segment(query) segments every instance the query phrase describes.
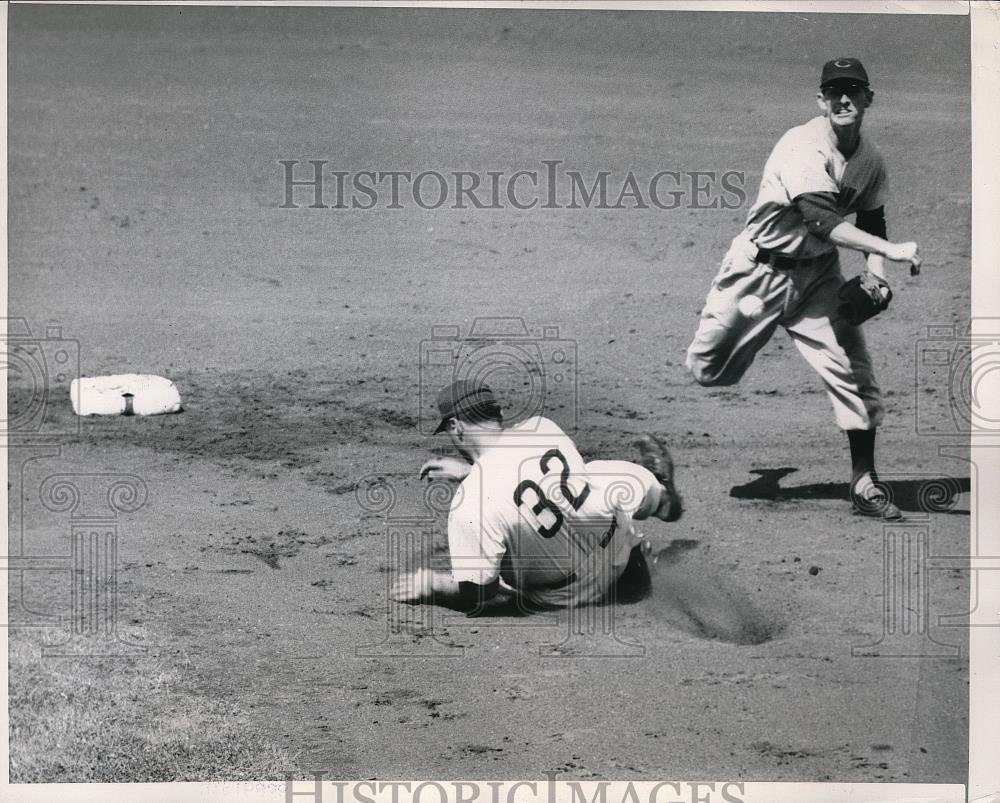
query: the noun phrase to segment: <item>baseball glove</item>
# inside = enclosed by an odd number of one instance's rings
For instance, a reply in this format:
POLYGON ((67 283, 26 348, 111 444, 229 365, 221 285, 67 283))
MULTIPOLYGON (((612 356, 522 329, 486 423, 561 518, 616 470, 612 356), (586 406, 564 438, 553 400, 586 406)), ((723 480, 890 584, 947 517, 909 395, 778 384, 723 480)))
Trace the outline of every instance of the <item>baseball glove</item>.
POLYGON ((843 283, 837 292, 842 303, 837 307, 840 317, 855 327, 868 320, 887 308, 892 298, 892 292, 887 280, 867 271, 843 283))

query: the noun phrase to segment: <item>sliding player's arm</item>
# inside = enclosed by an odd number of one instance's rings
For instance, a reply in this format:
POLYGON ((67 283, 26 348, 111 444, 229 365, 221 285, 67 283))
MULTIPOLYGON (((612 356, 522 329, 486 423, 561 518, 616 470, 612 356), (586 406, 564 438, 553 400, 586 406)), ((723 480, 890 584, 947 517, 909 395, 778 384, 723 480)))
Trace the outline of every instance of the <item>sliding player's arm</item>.
POLYGON ((500 588, 499 578, 485 585, 464 581, 457 581, 450 572, 422 568, 410 574, 399 577, 391 590, 390 597, 395 601, 414 604, 429 603, 472 614, 480 611, 491 600, 497 598, 500 588))
MULTIPOLYGON (((497 598, 501 587, 499 576, 501 562, 507 549, 502 537, 496 533, 497 526, 486 526, 485 522, 494 520, 485 508, 478 481, 470 481, 462 485, 453 500, 448 522, 448 540, 453 571, 433 570, 426 567, 398 578, 390 592, 390 598, 398 602, 435 604, 472 614, 480 613, 490 601, 497 598)), ((441 478, 457 467, 458 461, 454 465, 436 463, 431 470, 443 471, 437 478, 441 478)), ((470 472, 463 469, 462 479, 470 472)))
POLYGON ((450 572, 436 571, 432 569, 417 569, 417 571, 400 577, 393 586, 389 596, 397 602, 407 602, 415 604, 425 602, 459 611, 472 612, 496 596, 500 590, 500 579, 484 585, 456 580, 450 572))

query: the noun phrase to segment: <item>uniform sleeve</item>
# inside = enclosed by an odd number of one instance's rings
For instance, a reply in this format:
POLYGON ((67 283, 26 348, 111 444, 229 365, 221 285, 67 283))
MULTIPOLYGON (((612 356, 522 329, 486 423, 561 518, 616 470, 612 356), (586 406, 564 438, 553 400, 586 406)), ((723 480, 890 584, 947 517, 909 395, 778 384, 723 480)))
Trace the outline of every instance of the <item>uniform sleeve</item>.
POLYGON ((483 496, 479 490, 481 474, 477 466, 463 483, 453 502, 448 521, 448 539, 453 578, 459 582, 470 582, 486 586, 499 576, 501 563, 507 548, 495 517, 488 508, 483 496))
POLYGON ((794 199, 808 231, 822 240, 828 240, 832 230, 844 221, 837 208, 835 197, 829 193, 808 193, 794 199))
POLYGON ((787 134, 776 146, 769 160, 776 166, 779 179, 790 200, 808 193, 836 193, 840 190, 834 179, 827 171, 827 157, 817 143, 806 141, 798 141, 787 134))

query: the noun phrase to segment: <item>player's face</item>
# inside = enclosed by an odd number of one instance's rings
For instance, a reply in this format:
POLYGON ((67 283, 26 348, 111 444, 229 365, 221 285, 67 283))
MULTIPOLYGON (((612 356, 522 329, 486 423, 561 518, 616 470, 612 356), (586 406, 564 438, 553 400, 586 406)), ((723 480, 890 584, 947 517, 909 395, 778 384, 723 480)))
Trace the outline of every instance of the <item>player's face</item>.
POLYGON ((851 82, 845 82, 822 88, 817 95, 819 107, 830 120, 833 125, 844 127, 860 124, 863 118, 865 111, 871 103, 873 95, 869 89, 862 84, 851 82))
POLYGON ((447 432, 454 447, 464 458, 470 462, 474 462, 474 457, 470 452, 464 442, 464 427, 462 423, 453 417, 449 422, 447 432))

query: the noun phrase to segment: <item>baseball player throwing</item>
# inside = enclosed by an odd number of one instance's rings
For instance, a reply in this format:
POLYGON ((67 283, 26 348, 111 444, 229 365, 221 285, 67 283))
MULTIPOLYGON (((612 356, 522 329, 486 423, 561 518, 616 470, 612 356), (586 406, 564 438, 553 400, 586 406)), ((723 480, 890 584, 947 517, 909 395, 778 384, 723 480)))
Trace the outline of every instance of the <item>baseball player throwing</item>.
POLYGON ((893 520, 902 516, 877 484, 874 461, 875 434, 885 410, 859 323, 887 306, 892 294, 885 279, 884 259, 909 263, 915 275, 921 263, 916 242, 888 242, 885 222, 886 178, 882 155, 860 131, 863 119, 874 98, 865 69, 856 58, 840 58, 824 64, 817 100, 822 115, 783 134, 766 162, 757 199, 749 213, 745 228, 733 241, 708 294, 698 329, 687 353, 687 365, 700 385, 735 385, 780 324, 784 327, 805 359, 821 377, 833 406, 836 422, 847 434, 852 459, 851 498, 856 513, 893 520), (866 254, 867 271, 860 279, 845 283, 840 271, 837 246, 860 251, 866 254), (845 218, 856 213, 855 225, 845 218))
POLYGON ((553 421, 537 416, 505 429, 500 409, 490 387, 463 379, 442 390, 437 398, 441 419, 437 432, 446 432, 462 458, 441 457, 426 462, 420 475, 429 479, 445 478, 461 482, 454 495, 448 521, 450 572, 425 569, 399 577, 390 594, 397 602, 433 602, 462 610, 474 610, 504 589, 535 607, 569 607, 603 600, 629 566, 643 559, 643 542, 631 521, 652 517, 674 522, 682 514, 682 502, 673 485, 673 464, 664 445, 649 435, 638 442, 642 465, 621 461, 584 461, 570 438, 553 421))

